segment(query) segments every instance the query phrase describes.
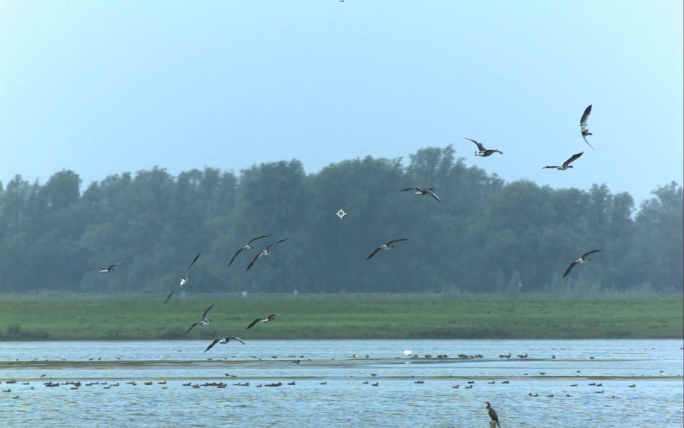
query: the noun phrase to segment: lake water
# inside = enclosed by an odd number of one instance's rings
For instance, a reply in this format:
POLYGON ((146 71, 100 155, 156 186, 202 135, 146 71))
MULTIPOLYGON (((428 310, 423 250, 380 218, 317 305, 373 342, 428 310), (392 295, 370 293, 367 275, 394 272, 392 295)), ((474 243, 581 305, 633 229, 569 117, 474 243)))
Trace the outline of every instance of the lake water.
POLYGON ((246 341, 246 346, 234 341, 203 352, 210 342, 202 341, 56 342, 0 342, 0 427, 199 427, 212 426, 249 427, 490 427, 485 402, 492 402, 503 427, 683 427, 683 342, 679 340, 533 340, 367 340, 359 341, 246 341), (482 355, 482 358, 458 358, 459 354, 482 355), (419 358, 403 355, 407 349, 419 358), (510 360, 498 356, 511 353, 510 360), (80 382, 79 388, 66 382, 80 382), (48 381, 60 386, 47 387, 48 381), (516 357, 527 353, 526 360, 516 357))

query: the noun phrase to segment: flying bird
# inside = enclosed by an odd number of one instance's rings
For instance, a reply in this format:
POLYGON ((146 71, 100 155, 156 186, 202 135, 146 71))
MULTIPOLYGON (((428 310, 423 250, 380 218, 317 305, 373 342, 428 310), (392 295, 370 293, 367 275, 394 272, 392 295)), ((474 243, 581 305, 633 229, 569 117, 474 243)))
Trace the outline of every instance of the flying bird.
POLYGON ((597 252, 602 251, 599 249, 597 250, 593 250, 584 254, 578 259, 571 263, 571 264, 565 272, 563 276, 563 278, 567 276, 572 270, 576 265, 581 264, 588 262, 591 258, 590 255, 597 252))
POLYGON ((583 152, 580 153, 576 154, 575 154, 570 158, 563 163, 562 166, 546 166, 541 169, 549 169, 566 170, 574 167, 570 164, 577 159, 582 156, 583 152))
POLYGON ((403 192, 411 190, 415 190, 414 195, 418 196, 422 196, 428 194, 429 194, 435 198, 438 202, 442 202, 441 201, 437 195, 433 192, 433 188, 423 189, 424 188, 412 187, 414 188, 409 188, 399 191, 403 192))
MULTIPOLYGON (((196 262, 200 255, 199 251, 198 253, 186 270, 181 278, 181 280, 178 288, 181 288, 188 283, 189 279, 189 277, 187 274, 190 269, 194 264, 196 262)), ((164 303, 166 303, 170 298, 174 292, 176 288, 177 287, 174 287, 164 303)))
POLYGON ((489 402, 486 402, 486 407, 488 411, 488 413, 492 421, 494 421, 496 423, 497 427, 500 427, 501 426, 499 422, 498 416, 496 412, 491 406, 489 402))
POLYGON ((243 251, 249 251, 253 249, 254 248, 251 244, 255 241, 266 237, 270 237, 272 235, 268 235, 260 236, 249 241, 248 244, 243 247, 239 250, 237 251, 228 264, 229 267, 233 262, 237 256, 239 254, 243 251))
POLYGON ((478 150, 474 152, 475 156, 486 157, 490 156, 494 153, 497 152, 501 154, 504 154, 498 149, 486 149, 483 145, 483 144, 475 140, 467 138, 463 138, 470 141, 471 141, 477 145, 478 149, 478 150))
POLYGON ((592 105, 589 105, 584 111, 584 112, 580 120, 581 133, 584 140, 593 150, 595 150, 591 144, 586 140, 586 136, 589 136, 594 135, 588 131, 587 122, 592 109, 592 105))
POLYGON ((106 267, 94 267, 83 271, 81 272, 85 272, 93 270, 99 270, 100 273, 111 273, 118 266, 125 263, 117 263, 106 267))
POLYGON ((289 239, 290 238, 285 238, 285 239, 278 241, 275 243, 268 246, 268 247, 258 254, 255 257, 252 261, 248 266, 246 270, 247 271, 249 271, 257 260, 263 256, 267 256, 268 255, 272 252, 272 248, 276 245, 289 239))
POLYGON ((279 314, 272 314, 264 318, 258 318, 253 321, 246 329, 247 330, 254 326, 255 324, 260 323, 265 323, 273 321, 273 319, 277 316, 282 316, 279 314))
POLYGON ((191 327, 186 331, 186 334, 196 326, 198 325, 202 325, 203 326, 209 324, 212 320, 207 318, 207 314, 214 305, 212 305, 204 312, 202 321, 193 323, 191 327))
POLYGON ((214 345, 219 344, 226 344, 230 342, 231 340, 235 340, 238 341, 244 345, 245 344, 240 338, 232 336, 228 336, 223 338, 214 340, 206 349, 204 352, 206 352, 211 349, 214 345))
POLYGON ((389 250, 395 246, 391 244, 398 242, 403 241, 409 240, 407 238, 403 238, 403 239, 392 240, 386 244, 384 244, 377 248, 368 256, 366 260, 370 259, 374 256, 380 251, 385 250, 389 250))

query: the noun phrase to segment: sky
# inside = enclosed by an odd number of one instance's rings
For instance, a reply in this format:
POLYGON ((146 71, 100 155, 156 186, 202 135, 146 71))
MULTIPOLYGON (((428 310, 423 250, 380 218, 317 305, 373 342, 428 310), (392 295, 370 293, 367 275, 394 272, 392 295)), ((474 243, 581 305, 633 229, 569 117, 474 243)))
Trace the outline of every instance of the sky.
MULTIPOLYGON (((453 146, 469 167, 474 164, 508 181, 526 179, 551 187, 589 189, 592 184, 606 184, 613 193, 628 191, 639 204, 655 187, 683 180, 683 57, 682 2, 678 0, 634 1, 428 1, 374 0, 180 1, 0 0, 0 179, 5 184, 17 174, 30 181, 46 182, 52 174, 65 169, 78 173, 85 187, 110 175, 161 167, 173 174, 207 166, 235 172, 265 162, 299 159, 308 173, 316 173, 329 164, 367 156, 406 159, 421 148, 453 146), (591 149, 581 138, 579 120, 588 104, 594 105, 589 121, 591 149), (487 158, 474 157, 475 145, 463 138, 471 138, 504 152, 487 158), (585 152, 570 171, 542 170, 543 165, 558 165, 578 152, 585 152)), ((429 187, 430 183, 405 183, 409 186, 429 187)))

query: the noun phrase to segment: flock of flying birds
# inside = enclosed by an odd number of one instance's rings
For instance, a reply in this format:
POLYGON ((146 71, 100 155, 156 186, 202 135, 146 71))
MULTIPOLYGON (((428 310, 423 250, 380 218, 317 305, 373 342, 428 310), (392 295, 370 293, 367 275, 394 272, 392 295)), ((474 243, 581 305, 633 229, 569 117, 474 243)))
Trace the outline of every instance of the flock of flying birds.
MULTIPOLYGON (((595 150, 585 137, 594 135, 588 131, 587 122, 592 109, 592 104, 585 109, 580 121, 581 135, 586 143, 595 150)), ((259 259, 270 254, 275 246, 288 240, 290 238, 285 238, 269 245, 255 256, 247 266, 246 271, 250 270, 259 259)), ((200 256, 198 253, 183 274, 179 284, 173 288, 164 303, 169 300, 177 288, 183 288, 189 281, 188 273, 200 256)), ((399 191, 404 192, 412 190, 416 196, 430 195, 438 202, 442 202, 437 194, 433 192, 433 188, 410 187, 399 191)), ((572 262, 563 275, 564 278, 571 272, 576 265, 585 263, 591 260, 591 255, 602 250, 598 249, 587 252, 578 259, 572 262)), ((475 156, 488 157, 495 153, 504 154, 498 149, 486 149, 482 143, 472 139, 464 138, 473 142, 479 148, 475 152, 475 156)), ((251 240, 236 252, 227 265, 231 266, 239 254, 254 249, 254 242, 272 235, 262 235, 251 240)), ((390 241, 376 248, 365 260, 371 259, 379 252, 392 249, 396 243, 409 240, 407 237, 390 241)), ((574 167, 570 164, 582 156, 583 152, 573 155, 560 166, 546 166, 542 169, 556 169, 562 171, 574 167)), ((232 335, 214 340, 206 349, 204 353, 217 344, 226 344, 233 340, 245 343, 239 338, 232 335)), ((186 335, 197 325, 203 326, 210 323, 211 319, 207 318, 208 312, 212 309, 213 305, 204 312, 202 321, 196 322, 187 330, 186 335)), ((100 273, 112 273, 115 268, 124 263, 118 263, 108 266, 91 268, 84 271, 99 270, 100 273)), ((254 320, 247 328, 248 330, 258 323, 264 323, 272 321, 278 314, 272 314, 266 317, 254 320)))

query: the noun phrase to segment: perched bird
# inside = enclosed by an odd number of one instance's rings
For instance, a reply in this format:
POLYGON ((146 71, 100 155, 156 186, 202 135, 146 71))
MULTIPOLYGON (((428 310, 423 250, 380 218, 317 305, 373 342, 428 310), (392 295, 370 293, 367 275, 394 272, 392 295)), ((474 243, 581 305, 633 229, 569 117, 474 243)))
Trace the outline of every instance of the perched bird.
POLYGON ((486 407, 488 411, 488 413, 492 421, 496 422, 497 427, 500 427, 500 425, 497 413, 496 412, 491 406, 489 402, 486 402, 486 407))
MULTIPOLYGON (((190 269, 194 264, 196 262, 200 255, 199 251, 198 253, 186 270, 181 278, 181 280, 178 288, 181 288, 188 283, 189 279, 189 277, 187 274, 190 269)), ((174 287, 164 303, 166 303, 170 298, 174 292, 176 288, 177 287, 174 287)))
POLYGON ((255 324, 260 323, 265 323, 273 321, 273 320, 276 316, 280 316, 280 314, 272 314, 264 318, 258 318, 253 321, 246 329, 247 330, 254 326, 255 324))
POLYGON ((501 154, 504 154, 498 149, 486 149, 483 145, 483 144, 475 140, 467 138, 463 138, 470 141, 471 141, 477 145, 478 149, 478 150, 474 152, 475 156, 486 157, 490 156, 494 153, 497 152, 501 154))
POLYGON ((255 241, 266 237, 270 237, 272 235, 268 235, 260 236, 253 239, 249 241, 247 245, 246 245, 239 250, 237 251, 228 264, 229 267, 233 262, 237 256, 239 254, 243 251, 249 251, 253 249, 254 248, 251 244, 255 241))
POLYGON ((409 240, 407 238, 403 238, 401 239, 393 240, 389 242, 386 244, 384 244, 377 248, 368 256, 366 260, 370 259, 381 250, 389 250, 395 246, 391 244, 398 242, 403 241, 409 240))
POLYGON ((599 249, 597 250, 593 250, 584 254, 578 259, 571 263, 571 264, 565 272, 563 276, 564 277, 566 277, 572 270, 577 264, 587 263, 591 259, 590 255, 597 252, 602 251, 599 249))
POLYGON ((273 246, 274 246, 285 241, 289 239, 290 238, 285 238, 285 239, 278 241, 275 243, 268 246, 268 247, 258 254, 255 257, 252 261, 248 266, 246 270, 246 271, 250 270, 256 261, 263 256, 265 256, 269 255, 272 251, 273 246))
POLYGON ((414 195, 418 196, 422 196, 428 194, 429 194, 435 198, 438 202, 442 202, 441 201, 437 195, 433 192, 433 188, 424 189, 422 188, 415 187, 413 188, 409 188, 399 191, 403 192, 411 190, 415 190, 414 195))
POLYGON ((93 270, 99 270, 100 273, 111 273, 118 266, 125 263, 117 263, 106 267, 94 267, 83 271, 81 272, 85 272, 93 270))
POLYGON ((186 334, 196 326, 198 325, 202 325, 203 326, 209 324, 212 320, 207 318, 207 314, 214 305, 212 305, 204 312, 202 321, 193 323, 190 328, 186 331, 186 334))
POLYGON ((589 105, 584 111, 582 116, 580 120, 581 133, 584 140, 593 150, 595 150, 591 144, 586 140, 586 136, 589 136, 594 135, 588 131, 587 122, 592 109, 592 105, 589 105))
POLYGON ((566 170, 574 167, 570 164, 577 159, 582 156, 583 152, 580 153, 576 154, 575 154, 570 158, 561 165, 563 166, 546 166, 542 168, 544 169, 549 169, 566 170))
POLYGON ((204 352, 206 352, 218 343, 219 344, 226 344, 230 342, 232 340, 236 340, 243 344, 244 345, 245 344, 240 338, 231 336, 228 336, 223 338, 214 340, 206 349, 204 352))

